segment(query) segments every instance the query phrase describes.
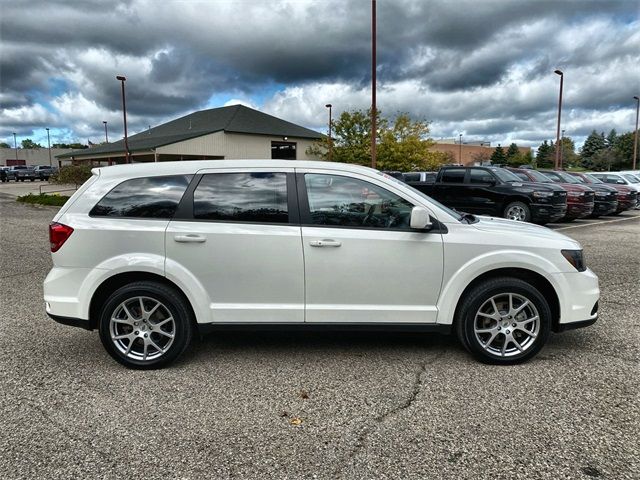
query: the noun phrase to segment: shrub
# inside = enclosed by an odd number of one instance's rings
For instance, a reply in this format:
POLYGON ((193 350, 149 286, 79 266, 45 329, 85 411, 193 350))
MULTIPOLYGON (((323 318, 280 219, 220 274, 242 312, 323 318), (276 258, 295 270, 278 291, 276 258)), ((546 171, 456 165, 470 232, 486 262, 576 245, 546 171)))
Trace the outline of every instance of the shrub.
POLYGON ((57 172, 50 177, 50 182, 58 184, 71 184, 80 185, 82 184, 91 177, 91 167, 87 165, 70 165, 61 167, 58 172, 57 172))
POLYGON ((27 195, 18 197, 17 200, 19 202, 33 204, 47 205, 56 206, 63 206, 70 197, 68 196, 57 195, 43 194, 36 195, 32 194, 27 195))

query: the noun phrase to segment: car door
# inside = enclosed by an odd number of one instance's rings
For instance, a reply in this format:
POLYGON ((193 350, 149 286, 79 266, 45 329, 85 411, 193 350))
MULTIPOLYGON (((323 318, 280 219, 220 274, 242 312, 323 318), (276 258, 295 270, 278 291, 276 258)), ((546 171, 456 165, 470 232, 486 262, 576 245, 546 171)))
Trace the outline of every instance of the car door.
POLYGON ((239 322, 304 323, 304 267, 293 168, 266 168, 236 169, 213 169, 200 171, 185 194, 173 220, 169 223, 166 233, 166 271, 184 272, 198 284, 202 295, 206 295, 211 315, 207 322, 224 323, 239 322))
POLYGON ((437 313, 436 305, 441 286, 443 270, 443 237, 438 228, 428 232, 411 230, 409 226, 410 212, 414 205, 398 191, 376 178, 353 173, 337 173, 331 170, 311 169, 296 169, 297 175, 305 269, 306 323, 431 323, 436 321, 437 313))
POLYGON ((434 186, 434 190, 438 193, 434 197, 448 207, 462 210, 466 207, 465 198, 466 187, 464 182, 466 171, 464 167, 454 168, 445 168, 434 186))
POLYGON ((463 201, 463 210, 470 213, 485 214, 494 215, 499 213, 500 202, 495 188, 496 180, 488 170, 481 168, 469 168, 467 177, 465 179, 465 183, 467 191, 463 201))

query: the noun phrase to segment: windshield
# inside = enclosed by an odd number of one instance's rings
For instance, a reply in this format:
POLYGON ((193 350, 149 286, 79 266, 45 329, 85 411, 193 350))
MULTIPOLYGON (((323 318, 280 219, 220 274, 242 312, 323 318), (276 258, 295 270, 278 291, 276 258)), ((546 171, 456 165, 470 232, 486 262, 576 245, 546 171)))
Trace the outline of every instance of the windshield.
POLYGON ((461 221, 464 217, 457 212, 446 206, 437 201, 431 197, 411 186, 412 185, 403 184, 403 186, 410 189, 415 193, 426 199, 431 203, 435 205, 456 219, 456 220, 461 221))
POLYGON ((640 183, 640 180, 633 175, 629 174, 624 174, 623 177, 627 179, 629 182, 633 184, 640 183))
POLYGON ((529 175, 537 182, 546 183, 547 183, 551 180, 548 177, 538 171, 534 170, 528 170, 529 175))
POLYGON ((584 174, 585 178, 586 176, 590 182, 588 183, 593 183, 598 184, 605 183, 598 178, 590 174, 584 174))
POLYGON ((557 172, 557 175, 561 178, 567 183, 576 184, 581 183, 573 176, 565 172, 557 172))
POLYGON ((506 182, 523 182, 520 178, 511 172, 502 168, 497 168, 489 168, 489 170, 497 176, 501 181, 506 182))

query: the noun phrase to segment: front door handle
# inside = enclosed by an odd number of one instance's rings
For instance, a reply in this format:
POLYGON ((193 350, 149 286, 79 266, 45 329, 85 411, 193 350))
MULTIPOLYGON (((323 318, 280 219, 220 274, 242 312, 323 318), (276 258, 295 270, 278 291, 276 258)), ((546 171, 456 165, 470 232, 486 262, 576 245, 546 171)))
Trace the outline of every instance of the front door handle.
POLYGON ((334 240, 330 239, 325 239, 321 240, 313 240, 308 243, 313 247, 340 247, 342 242, 334 240))
POLYGON ((175 235, 174 238, 175 241, 181 243, 203 243, 206 241, 206 237, 200 235, 194 234, 188 234, 184 235, 175 235))

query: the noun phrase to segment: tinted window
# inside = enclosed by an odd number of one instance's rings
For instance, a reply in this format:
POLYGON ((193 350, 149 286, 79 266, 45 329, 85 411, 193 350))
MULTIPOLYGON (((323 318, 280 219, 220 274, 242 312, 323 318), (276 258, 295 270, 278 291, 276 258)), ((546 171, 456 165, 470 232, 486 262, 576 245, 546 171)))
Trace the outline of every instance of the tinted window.
POLYGON ((512 171, 510 172, 517 176, 520 180, 528 182, 529 180, 529 178, 525 173, 517 171, 512 171))
POLYGON ((286 173, 255 173, 220 173, 204 175, 194 193, 194 218, 201 219, 224 221, 235 221, 259 223, 288 223, 287 188, 287 178, 286 173))
POLYGON ((501 180, 505 182, 520 182, 521 180, 515 175, 510 171, 503 168, 491 168, 490 170, 501 180))
POLYGON ((421 174, 419 173, 404 173, 403 178, 404 176, 404 181, 408 182, 413 181, 417 182, 421 180, 421 174))
POLYGON ((496 182, 494 178, 490 173, 485 170, 481 169, 470 169, 470 183, 479 184, 488 184, 496 182))
POLYGON ((311 217, 311 222, 317 225, 386 228, 409 228, 410 216, 413 205, 409 202, 385 189, 371 183, 357 179, 347 177, 321 174, 306 174, 305 179, 311 217))
POLYGON ((464 178, 465 174, 465 169, 447 169, 443 171, 441 179, 442 182, 451 183, 463 183, 464 178))
POLYGON ((191 179, 191 175, 152 177, 132 179, 123 182, 113 189, 91 210, 90 215, 95 216, 157 218, 171 218, 174 214, 179 203, 191 179))

